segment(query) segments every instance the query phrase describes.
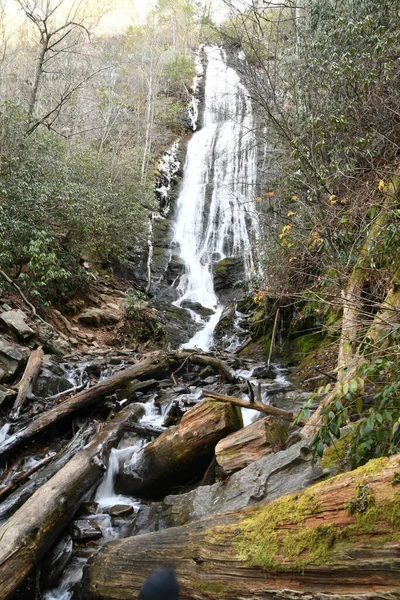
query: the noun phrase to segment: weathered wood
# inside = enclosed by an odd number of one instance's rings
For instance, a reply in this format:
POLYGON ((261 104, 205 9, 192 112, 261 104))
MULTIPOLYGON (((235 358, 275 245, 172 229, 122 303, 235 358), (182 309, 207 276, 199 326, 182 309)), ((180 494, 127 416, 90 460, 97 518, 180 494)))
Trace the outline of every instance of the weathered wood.
POLYGON ((0 501, 11 493, 13 489, 17 487, 23 483, 39 470, 55 459, 55 455, 45 457, 30 469, 24 472, 17 472, 11 480, 5 485, 0 487, 0 501))
POLYGON ((144 437, 157 437, 166 431, 166 428, 156 426, 151 424, 145 423, 133 423, 126 428, 126 430, 137 434, 144 437))
POLYGON ((78 509, 84 495, 102 476, 105 468, 104 463, 111 448, 117 444, 123 434, 125 422, 133 416, 140 407, 133 405, 118 413, 94 438, 91 443, 79 452, 55 475, 34 494, 0 529, 0 600, 8 599, 56 540, 78 509))
POLYGON ((78 411, 84 409, 101 400, 132 379, 151 376, 162 376, 171 370, 176 362, 175 354, 164 354, 160 352, 156 352, 134 365, 79 393, 40 415, 26 427, 8 438, 0 447, 0 462, 4 461, 16 448, 22 445, 61 419, 73 414, 78 411))
POLYGON ((197 600, 248 600, 297 599, 319 600, 323 598, 352 600, 393 599, 400 597, 400 521, 399 484, 395 484, 400 466, 400 455, 372 462, 367 466, 273 501, 251 506, 239 511, 202 520, 184 526, 129 538, 107 544, 89 563, 85 571, 83 587, 84 597, 91 600, 128 600, 137 597, 141 584, 153 568, 163 565, 175 567, 182 590, 182 598, 197 600))
POLYGON ((195 353, 188 351, 177 351, 177 357, 185 360, 192 363, 211 367, 216 370, 220 372, 225 380, 231 384, 234 380, 234 376, 228 365, 221 359, 207 354, 201 354, 195 353))
MULTIPOLYGON (((237 398, 217 393, 210 390, 204 389, 201 395, 206 398, 211 398, 226 403, 230 403, 240 407, 247 408, 268 414, 289 421, 293 421, 296 415, 294 413, 265 404, 258 401, 251 402, 237 398)), ((303 419, 300 423, 305 425, 306 421, 303 419)))
POLYGON ((37 472, 24 484, 3 501, 0 506, 0 522, 6 519, 10 516, 38 489, 65 465, 89 440, 94 433, 96 428, 94 422, 86 426, 82 426, 76 434, 61 452, 55 457, 51 463, 37 472))
POLYGON ((29 358, 22 378, 18 385, 18 392, 17 397, 14 403, 13 408, 10 414, 10 418, 14 420, 18 419, 27 397, 30 394, 38 376, 43 361, 44 353, 42 346, 39 346, 36 350, 32 351, 29 358))
POLYGON ((171 427, 154 441, 144 448, 139 458, 132 464, 126 463, 116 479, 117 490, 125 493, 157 496, 164 495, 170 491, 172 487, 185 483, 189 479, 203 474, 213 456, 215 446, 219 440, 234 431, 242 427, 242 421, 240 413, 232 406, 225 406, 217 402, 209 400, 200 403, 186 412, 179 425, 171 427))
POLYGON ((230 474, 242 468, 268 454, 280 450, 284 447, 287 436, 287 430, 282 423, 273 417, 266 417, 252 423, 236 432, 234 432, 218 442, 215 449, 215 454, 217 462, 226 474, 230 474))
POLYGON ((242 352, 245 348, 251 344, 253 340, 251 336, 250 336, 246 338, 244 342, 233 351, 233 354, 238 354, 242 352))

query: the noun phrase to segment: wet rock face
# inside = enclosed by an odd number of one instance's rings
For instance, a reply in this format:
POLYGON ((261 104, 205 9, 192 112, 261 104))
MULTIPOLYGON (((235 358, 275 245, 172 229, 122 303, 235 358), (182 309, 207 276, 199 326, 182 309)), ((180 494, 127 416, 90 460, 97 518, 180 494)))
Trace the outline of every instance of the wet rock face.
POLYGON ((241 257, 227 257, 213 264, 213 269, 214 289, 219 299, 224 303, 234 300, 239 294, 239 290, 233 288, 238 281, 245 279, 245 274, 244 259, 241 257))
POLYGON ((174 305, 169 301, 164 299, 151 303, 157 310, 160 316, 160 319, 166 332, 167 340, 173 348, 177 348, 181 344, 186 342, 200 329, 201 325, 193 321, 189 312, 185 309, 174 305))

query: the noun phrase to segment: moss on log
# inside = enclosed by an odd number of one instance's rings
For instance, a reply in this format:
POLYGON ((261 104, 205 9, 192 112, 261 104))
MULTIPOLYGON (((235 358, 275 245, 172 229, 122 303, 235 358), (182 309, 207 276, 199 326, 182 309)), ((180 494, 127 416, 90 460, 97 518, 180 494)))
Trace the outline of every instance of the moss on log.
POLYGON ((91 600, 129 600, 136 597, 144 579, 155 566, 168 565, 175 567, 182 587, 182 598, 198 600, 214 599, 224 600, 296 599, 305 597, 309 599, 354 599, 400 598, 400 454, 388 459, 378 459, 352 472, 341 475, 301 491, 238 511, 155 533, 129 538, 108 544, 89 562, 84 578, 84 597, 91 600))

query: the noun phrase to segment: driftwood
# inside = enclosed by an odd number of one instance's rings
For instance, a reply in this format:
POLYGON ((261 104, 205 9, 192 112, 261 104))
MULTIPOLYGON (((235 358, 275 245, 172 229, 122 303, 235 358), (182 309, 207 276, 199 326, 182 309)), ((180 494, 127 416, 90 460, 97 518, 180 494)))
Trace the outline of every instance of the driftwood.
POLYGON ((39 470, 54 460, 55 455, 51 455, 46 457, 40 461, 30 469, 24 472, 17 472, 10 482, 6 485, 0 487, 0 501, 6 496, 7 496, 17 487, 23 483, 39 470))
POLYGON ((51 425, 64 418, 90 406, 109 395, 132 379, 148 376, 163 375, 171 370, 175 363, 176 359, 174 354, 167 355, 157 352, 134 365, 89 388, 82 391, 56 406, 40 415, 26 427, 9 437, 0 447, 0 462, 4 461, 14 450, 45 430, 51 425))
POLYGON ((40 346, 31 353, 22 378, 18 385, 18 394, 13 406, 12 412, 10 414, 10 418, 14 420, 18 419, 26 399, 30 394, 38 376, 42 364, 44 353, 42 346, 40 346))
POLYGON ((4 500, 0 506, 0 522, 4 520, 13 514, 31 495, 59 471, 89 440, 94 433, 96 428, 94 422, 86 426, 82 426, 77 433, 66 446, 48 465, 37 472, 23 485, 4 500))
MULTIPOLYGON (((230 403, 237 406, 254 410, 280 418, 289 421, 293 421, 296 415, 292 412, 286 411, 257 401, 251 402, 237 398, 217 393, 210 390, 204 389, 202 393, 203 397, 210 398, 226 403, 230 403)), ((307 422, 303 419, 300 423, 304 424, 307 422)))
POLYGON ((117 490, 134 495, 138 494, 155 496, 164 495, 170 491, 172 487, 182 484, 190 477, 203 475, 214 453, 215 446, 218 441, 230 433, 242 427, 241 414, 232 406, 225 406, 219 403, 209 400, 200 403, 186 412, 178 426, 173 426, 144 448, 140 456, 134 464, 125 464, 117 479, 117 490))
POLYGON ((126 430, 137 434, 143 437, 157 437, 166 431, 166 428, 156 426, 151 424, 143 423, 134 423, 128 426, 126 430))
POLYGON ((287 436, 287 430, 275 417, 265 417, 229 435, 217 443, 215 450, 216 461, 226 474, 230 474, 244 467, 265 455, 283 449, 287 436))
POLYGON ((79 452, 55 475, 32 496, 0 529, 0 600, 8 599, 56 540, 78 509, 84 495, 101 477, 105 471, 104 463, 111 448, 117 444, 123 434, 125 422, 136 413, 141 414, 137 405, 133 405, 118 413, 94 438, 91 443, 79 452))
POLYGON ((200 365, 209 366, 216 370, 220 372, 225 380, 231 384, 234 380, 234 376, 232 372, 226 363, 221 359, 205 354, 199 354, 188 351, 180 351, 176 353, 178 358, 184 359, 189 362, 200 365))
POLYGON ((242 352, 245 348, 251 344, 253 340, 251 336, 249 336, 239 347, 234 350, 233 354, 238 354, 242 352))
POLYGON ((143 580, 156 567, 167 565, 175 567, 182 589, 182 598, 198 600, 248 600, 297 599, 320 600, 324 598, 362 600, 400 598, 400 519, 398 474, 400 466, 400 454, 389 459, 379 459, 359 469, 267 503, 262 503, 237 511, 154 533, 132 537, 108 544, 90 560, 85 570, 83 586, 84 598, 92 600, 129 600, 136 598, 143 580))

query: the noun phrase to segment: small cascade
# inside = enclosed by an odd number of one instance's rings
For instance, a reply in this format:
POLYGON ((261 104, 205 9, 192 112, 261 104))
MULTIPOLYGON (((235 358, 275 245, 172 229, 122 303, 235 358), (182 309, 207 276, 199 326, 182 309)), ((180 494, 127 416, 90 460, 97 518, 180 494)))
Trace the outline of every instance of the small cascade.
POLYGON ((206 47, 207 64, 203 126, 189 141, 181 191, 177 203, 177 217, 174 232, 173 245, 179 248, 180 256, 185 265, 185 272, 179 280, 177 307, 186 301, 199 304, 215 311, 208 321, 202 321, 202 329, 184 347, 199 347, 207 351, 213 343, 213 333, 223 309, 214 288, 213 265, 228 257, 242 257, 245 276, 249 276, 253 264, 251 241, 251 233, 256 230, 255 204, 256 170, 256 143, 253 131, 252 107, 248 92, 241 82, 236 71, 228 65, 225 51, 215 47, 206 47))

